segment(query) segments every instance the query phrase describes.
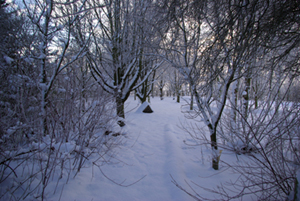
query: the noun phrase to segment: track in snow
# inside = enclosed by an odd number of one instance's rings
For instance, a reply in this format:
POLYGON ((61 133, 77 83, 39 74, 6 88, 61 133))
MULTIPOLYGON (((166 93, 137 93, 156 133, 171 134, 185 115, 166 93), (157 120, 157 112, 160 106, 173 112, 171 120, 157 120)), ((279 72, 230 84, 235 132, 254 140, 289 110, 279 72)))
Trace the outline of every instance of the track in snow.
MULTIPOLYGON (((85 200, 126 201, 131 200, 152 201, 156 200, 173 201, 188 201, 193 199, 174 185, 171 176, 181 185, 186 189, 191 190, 185 182, 195 181, 196 183, 205 182, 205 187, 212 179, 205 180, 198 176, 202 174, 206 175, 211 174, 210 165, 206 166, 200 160, 201 147, 192 147, 185 145, 183 141, 190 137, 183 130, 179 129, 177 125, 186 120, 181 112, 181 104, 176 103, 170 97, 160 102, 159 98, 152 100, 150 105, 154 112, 150 114, 136 112, 138 101, 131 99, 127 102, 126 125, 124 128, 126 135, 117 136, 125 143, 116 149, 114 163, 105 165, 101 167, 106 176, 112 180, 125 186, 135 182, 142 178, 138 183, 127 187, 122 187, 113 183, 108 179, 91 163, 79 173, 75 179, 70 180, 67 185, 63 184, 64 189, 61 195, 61 200, 85 200)), ((59 200, 60 193, 49 197, 50 200, 59 200)))
POLYGON ((180 104, 164 100, 156 104, 154 103, 150 105, 155 112, 150 114, 142 113, 137 113, 133 112, 128 115, 128 135, 131 135, 130 132, 138 133, 138 139, 132 150, 136 152, 135 155, 140 164, 135 165, 145 165, 147 177, 140 182, 141 185, 148 183, 155 188, 151 190, 149 200, 161 199, 168 200, 193 200, 181 191, 173 184, 171 182, 171 176, 183 182, 186 177, 184 166, 187 161, 190 157, 186 155, 188 153, 182 148, 186 146, 183 142, 186 136, 184 132, 177 127, 181 116, 183 121, 184 119, 183 115, 180 110, 180 104))

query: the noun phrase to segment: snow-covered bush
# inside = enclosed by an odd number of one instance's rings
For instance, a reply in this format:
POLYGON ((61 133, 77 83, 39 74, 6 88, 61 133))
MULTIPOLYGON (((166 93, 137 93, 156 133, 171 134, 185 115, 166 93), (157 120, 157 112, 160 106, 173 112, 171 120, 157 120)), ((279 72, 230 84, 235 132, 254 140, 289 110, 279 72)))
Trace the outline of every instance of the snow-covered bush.
POLYGON ((228 199, 235 197, 242 197, 248 194, 255 195, 261 200, 279 200, 283 198, 292 197, 293 201, 293 195, 295 190, 296 176, 299 169, 300 159, 299 145, 300 141, 299 125, 300 121, 299 117, 300 109, 297 103, 287 103, 281 102, 279 111, 274 111, 273 106, 268 112, 262 109, 255 110, 251 112, 252 118, 247 121, 240 130, 236 130, 236 133, 231 133, 223 138, 226 142, 222 147, 233 151, 239 154, 247 154, 242 156, 236 156, 240 160, 234 164, 230 164, 223 160, 222 163, 241 175, 239 180, 232 183, 228 183, 222 187, 221 195, 228 199), (236 189, 234 196, 225 193, 230 185, 236 189))
MULTIPOLYGON (((48 134, 44 136, 41 133, 41 129, 35 127, 36 123, 25 125, 36 132, 28 132, 25 130, 17 137, 15 133, 24 127, 24 123, 20 122, 15 126, 9 128, 1 138, 1 146, 0 166, 1 170, 0 181, 1 190, 0 195, 0 199, 14 200, 25 199, 43 199, 47 198, 48 193, 46 189, 50 181, 67 182, 69 178, 75 176, 92 156, 99 158, 104 161, 109 160, 106 155, 113 147, 118 146, 117 138, 106 136, 105 133, 108 130, 113 130, 116 121, 114 118, 114 105, 111 98, 96 85, 93 88, 91 81, 84 87, 79 83, 83 84, 82 80, 77 83, 78 73, 77 76, 69 76, 70 79, 58 79, 57 84, 54 89, 48 100, 49 104, 47 108, 47 117, 48 134), (84 90, 86 95, 81 95, 84 90)), ((28 112, 26 114, 28 118, 33 118, 32 115, 37 113, 28 112)), ((60 77, 65 78, 66 74, 60 77)), ((36 119, 41 120, 37 115, 36 119)))
MULTIPOLYGON (((5 32, 1 29, 0 34, 4 45, 0 48, 0 113, 1 117, 0 124, 0 200, 44 200, 50 192, 46 191, 49 183, 68 182, 69 178, 74 177, 85 165, 92 157, 96 157, 99 164, 109 161, 108 154, 118 143, 118 138, 105 135, 106 130, 113 131, 116 124, 115 115, 115 106, 112 101, 112 97, 106 93, 94 82, 88 69, 87 62, 80 56, 84 48, 74 46, 68 49, 70 38, 65 35, 72 27, 62 18, 54 20, 52 11, 53 7, 48 5, 53 1, 40 2, 41 8, 31 10, 33 5, 27 6, 26 17, 23 21, 5 32), (50 23, 66 23, 62 26, 54 26, 50 23), (10 47, 9 40, 13 41, 16 46, 10 47), (54 32, 48 33, 44 30, 51 30, 54 32), (36 20, 45 13, 41 20, 36 20), (10 33, 14 30, 18 30, 19 32, 10 33), (39 9, 49 10, 44 12, 39 9)), ((5 18, 0 17, 0 24, 14 24, 14 18, 10 18, 4 9, 1 2, 0 15, 7 15, 5 18)), ((15 15, 17 21, 19 16, 15 15)))

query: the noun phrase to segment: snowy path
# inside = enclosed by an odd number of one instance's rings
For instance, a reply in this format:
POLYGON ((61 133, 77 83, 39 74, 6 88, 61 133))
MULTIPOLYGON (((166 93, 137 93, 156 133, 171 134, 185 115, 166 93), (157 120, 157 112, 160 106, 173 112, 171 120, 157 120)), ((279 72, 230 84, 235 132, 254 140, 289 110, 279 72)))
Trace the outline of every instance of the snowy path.
MULTIPOLYGON (((91 165, 81 171, 74 180, 72 180, 66 185, 60 185, 63 190, 60 200, 85 200, 130 201, 137 200, 147 201, 162 200, 166 201, 177 200, 194 200, 178 188, 171 181, 171 175, 181 185, 190 191, 185 181, 193 181, 197 183, 201 182, 206 187, 213 186, 213 178, 202 178, 215 173, 210 167, 210 162, 201 161, 201 147, 192 147, 185 145, 183 141, 190 137, 182 130, 178 128, 179 123, 185 121, 184 115, 181 112, 181 104, 176 103, 170 97, 162 101, 157 98, 151 100, 151 107, 155 113, 148 114, 135 112, 137 108, 132 110, 139 103, 131 98, 126 104, 127 115, 126 119, 127 123, 125 127, 126 137, 122 136, 124 143, 117 151, 116 158, 121 161, 115 164, 105 165, 101 168, 105 175, 116 182, 124 185, 128 185, 142 178, 144 178, 136 184, 126 187, 122 187, 113 183, 103 176, 103 175, 96 167, 91 165)), ((57 193, 49 198, 51 200, 59 200, 61 194, 57 193)), ((204 154, 209 155, 209 153, 204 154)))
POLYGON ((149 200, 192 200, 178 189, 175 185, 171 185, 171 175, 175 178, 180 178, 184 179, 186 176, 183 168, 184 162, 183 144, 184 134, 182 137, 182 132, 176 132, 180 129, 176 125, 179 121, 178 117, 182 115, 180 111, 180 105, 173 102, 162 101, 160 105, 150 104, 154 112, 152 114, 136 113, 129 114, 129 125, 128 123, 129 130, 134 130, 140 135, 136 145, 132 149, 136 151, 135 156, 141 166, 146 165, 140 169, 145 168, 145 174, 147 174, 146 178, 141 181, 137 184, 144 188, 139 190, 142 193, 140 198, 136 198, 136 200, 144 199, 149 200), (174 113, 175 108, 179 114, 175 115, 174 113), (150 187, 145 189, 145 185, 150 187), (149 194, 146 197, 144 193, 149 194))

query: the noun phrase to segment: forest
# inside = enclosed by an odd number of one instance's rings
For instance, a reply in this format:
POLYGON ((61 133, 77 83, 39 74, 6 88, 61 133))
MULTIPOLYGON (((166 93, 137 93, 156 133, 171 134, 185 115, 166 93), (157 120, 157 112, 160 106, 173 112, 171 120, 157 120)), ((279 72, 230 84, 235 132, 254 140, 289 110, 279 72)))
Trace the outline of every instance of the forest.
MULTIPOLYGON (((231 186, 238 191, 233 192, 225 184, 213 189, 201 188, 221 198, 205 198, 190 186, 185 186, 172 177, 170 184, 194 200, 240 200, 249 195, 255 195, 254 200, 300 200, 300 187, 298 183, 300 178, 300 36, 300 2, 296 0, 103 0, 24 0, 15 1, 0 0, 0 200, 49 200, 47 190, 51 182, 57 183, 75 178, 91 160, 97 158, 93 165, 99 168, 109 163, 115 152, 122 144, 123 130, 133 125, 128 121, 126 103, 133 100, 140 104, 147 102, 154 107, 153 99, 164 101, 170 97, 179 104, 185 104, 180 109, 188 123, 181 123, 179 127, 192 141, 183 141, 186 146, 208 147, 209 166, 217 175, 225 166, 241 176, 231 186), (222 152, 247 159, 234 164, 224 159, 222 152)), ((202 155, 202 150, 194 155, 202 155)))

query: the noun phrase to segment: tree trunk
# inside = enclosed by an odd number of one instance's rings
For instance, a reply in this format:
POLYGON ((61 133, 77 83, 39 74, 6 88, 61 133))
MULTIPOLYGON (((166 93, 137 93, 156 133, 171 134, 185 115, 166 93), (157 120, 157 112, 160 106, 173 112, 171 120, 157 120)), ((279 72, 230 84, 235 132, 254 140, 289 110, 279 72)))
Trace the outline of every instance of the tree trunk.
POLYGON ((191 88, 191 84, 189 88, 190 88, 191 99, 190 106, 190 110, 193 110, 194 98, 193 92, 191 88))
POLYGON ((230 121, 230 134, 231 136, 235 136, 236 132, 237 114, 237 107, 238 107, 237 103, 238 95, 238 84, 239 86, 238 80, 235 80, 232 85, 231 94, 231 98, 230 96, 231 102, 231 106, 230 121))
POLYGON ((219 162, 218 158, 213 158, 212 161, 212 168, 215 170, 219 170, 219 162))
POLYGON ((247 76, 245 79, 245 88, 242 95, 243 99, 243 116, 246 121, 248 116, 249 100, 249 92, 251 80, 250 76, 247 76))
POLYGON ((255 102, 255 109, 259 108, 258 107, 258 97, 256 93, 254 98, 255 102))
POLYGON ((210 134, 211 143, 211 147, 213 152, 212 163, 212 167, 214 170, 218 170, 219 168, 219 158, 217 150, 218 150, 216 134, 216 129, 213 128, 211 124, 209 124, 210 134))
POLYGON ((163 88, 161 86, 159 90, 160 90, 160 99, 163 100, 163 88))
POLYGON ((163 100, 163 84, 164 86, 163 81, 162 79, 160 82, 159 88, 160 94, 160 99, 163 100))
POLYGON ((117 116, 123 118, 125 118, 124 107, 124 103, 121 97, 121 95, 119 92, 116 97, 116 102, 117 116))
POLYGON ((124 103, 121 101, 117 101, 117 116, 123 118, 125 118, 124 109, 124 103))
POLYGON ((177 101, 175 102, 180 103, 180 92, 178 92, 177 95, 177 101))

